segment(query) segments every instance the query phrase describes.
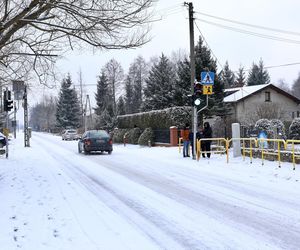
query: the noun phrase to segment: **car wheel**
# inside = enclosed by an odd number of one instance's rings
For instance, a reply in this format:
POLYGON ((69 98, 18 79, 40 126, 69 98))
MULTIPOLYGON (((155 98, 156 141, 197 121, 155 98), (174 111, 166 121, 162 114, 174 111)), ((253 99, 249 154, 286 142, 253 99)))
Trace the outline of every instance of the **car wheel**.
POLYGON ((78 145, 78 153, 81 153, 82 152, 80 148, 80 145, 78 145))
POLYGON ((113 153, 112 152, 111 150, 109 151, 108 152, 109 155, 113 153))

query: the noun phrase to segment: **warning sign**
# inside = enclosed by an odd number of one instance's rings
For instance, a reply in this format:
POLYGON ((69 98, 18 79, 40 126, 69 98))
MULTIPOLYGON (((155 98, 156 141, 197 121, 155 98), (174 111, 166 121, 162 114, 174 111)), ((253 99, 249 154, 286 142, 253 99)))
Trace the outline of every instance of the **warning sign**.
POLYGON ((203 94, 206 95, 212 95, 213 93, 213 85, 203 85, 203 94))

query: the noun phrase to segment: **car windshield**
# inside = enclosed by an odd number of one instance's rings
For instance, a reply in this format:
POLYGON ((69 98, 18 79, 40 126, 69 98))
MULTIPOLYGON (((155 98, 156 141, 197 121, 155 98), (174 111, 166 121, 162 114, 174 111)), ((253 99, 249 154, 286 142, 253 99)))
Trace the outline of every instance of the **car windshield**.
POLYGON ((108 133, 105 131, 102 130, 98 131, 90 131, 90 136, 91 138, 104 137, 109 137, 108 133))

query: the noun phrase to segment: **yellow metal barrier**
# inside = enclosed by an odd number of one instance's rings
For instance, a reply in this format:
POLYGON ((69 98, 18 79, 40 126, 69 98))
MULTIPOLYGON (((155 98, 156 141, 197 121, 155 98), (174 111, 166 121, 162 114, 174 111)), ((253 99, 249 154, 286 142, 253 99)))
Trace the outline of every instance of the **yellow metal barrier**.
MULTIPOLYGON (((196 145, 196 157, 199 162, 200 157, 202 153, 224 153, 228 154, 227 141, 225 138, 203 138, 199 140, 197 140, 196 145), (219 145, 223 142, 224 143, 223 150, 219 150, 203 151, 201 149, 201 142, 203 142, 204 141, 216 141, 217 143, 217 145, 219 145)), ((218 148, 221 148, 223 146, 218 146, 218 148)))
MULTIPOLYGON (((238 141, 242 142, 242 150, 243 160, 245 160, 245 153, 249 153, 250 157, 250 162, 252 165, 253 151, 252 145, 254 142, 254 146, 257 147, 257 140, 254 138, 232 138, 228 140, 227 139, 228 145, 227 151, 228 151, 230 143, 234 141, 238 141), (244 143, 248 141, 249 141, 249 148, 246 147, 246 143, 244 143)), ((227 164, 229 161, 229 157, 227 152, 227 164)))
POLYGON ((258 140, 257 138, 258 145, 261 150, 262 161, 262 165, 264 165, 264 155, 277 155, 279 164, 279 169, 281 166, 281 160, 280 147, 280 143, 282 143, 285 149, 286 145, 286 144, 285 140, 281 139, 273 139, 259 138, 258 140), (276 143, 277 141, 277 152, 273 149, 269 150, 271 149, 264 148, 264 142, 272 142, 276 143), (261 148, 260 146, 261 144, 261 148))
MULTIPOLYGON (((250 163, 252 163, 253 155, 253 151, 261 150, 262 165, 264 165, 265 155, 273 155, 277 156, 278 163, 280 169, 281 165, 281 151, 282 145, 285 150, 290 143, 292 148, 291 151, 293 167, 293 170, 295 170, 295 158, 300 159, 300 150, 296 152, 294 145, 296 143, 300 144, 300 140, 288 140, 286 141, 282 139, 274 139, 258 138, 260 139, 252 138, 233 138, 229 139, 221 138, 203 138, 196 141, 196 158, 198 162, 202 153, 226 153, 226 159, 228 164, 229 160, 229 151, 230 145, 233 141, 238 140, 242 142, 242 150, 243 160, 245 160, 246 153, 249 153, 250 159, 250 163), (222 150, 218 150, 202 151, 201 148, 201 144, 204 141, 213 141, 217 142, 217 148, 222 150), (271 149, 269 148, 265 148, 265 142, 272 142, 277 144, 276 148, 271 149), (249 147, 247 147, 246 142, 249 142, 249 147)), ((182 138, 179 138, 179 153, 181 153, 182 142, 182 138)), ((190 153, 190 146, 189 151, 190 153)))
POLYGON ((295 143, 300 144, 300 140, 287 140, 285 144, 285 148, 287 148, 288 144, 290 144, 291 142, 292 148, 292 156, 293 170, 295 170, 295 160, 296 158, 300 158, 300 152, 297 154, 295 154, 295 149, 294 145, 295 143))

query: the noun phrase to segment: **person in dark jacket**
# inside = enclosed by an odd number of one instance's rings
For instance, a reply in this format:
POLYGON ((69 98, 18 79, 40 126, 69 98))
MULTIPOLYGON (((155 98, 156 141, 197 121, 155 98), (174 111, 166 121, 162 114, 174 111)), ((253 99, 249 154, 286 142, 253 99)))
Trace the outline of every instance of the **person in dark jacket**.
MULTIPOLYGON (((196 134, 196 139, 199 140, 203 138, 204 138, 203 129, 201 126, 198 128, 198 130, 196 134)), ((205 144, 204 146, 205 141, 201 141, 201 151, 205 151, 205 144)), ((205 155, 206 154, 202 153, 202 156, 205 157, 205 155)))
MULTIPOLYGON (((203 134, 203 138, 212 138, 212 130, 210 126, 209 122, 205 122, 204 125, 203 134)), ((203 144, 204 142, 203 148, 204 146, 204 151, 211 151, 211 141, 207 140, 209 141, 204 141, 203 144)), ((206 153, 207 157, 210 158, 211 153, 209 152, 210 153, 206 153)), ((203 154, 203 157, 205 157, 205 154, 203 154)))

